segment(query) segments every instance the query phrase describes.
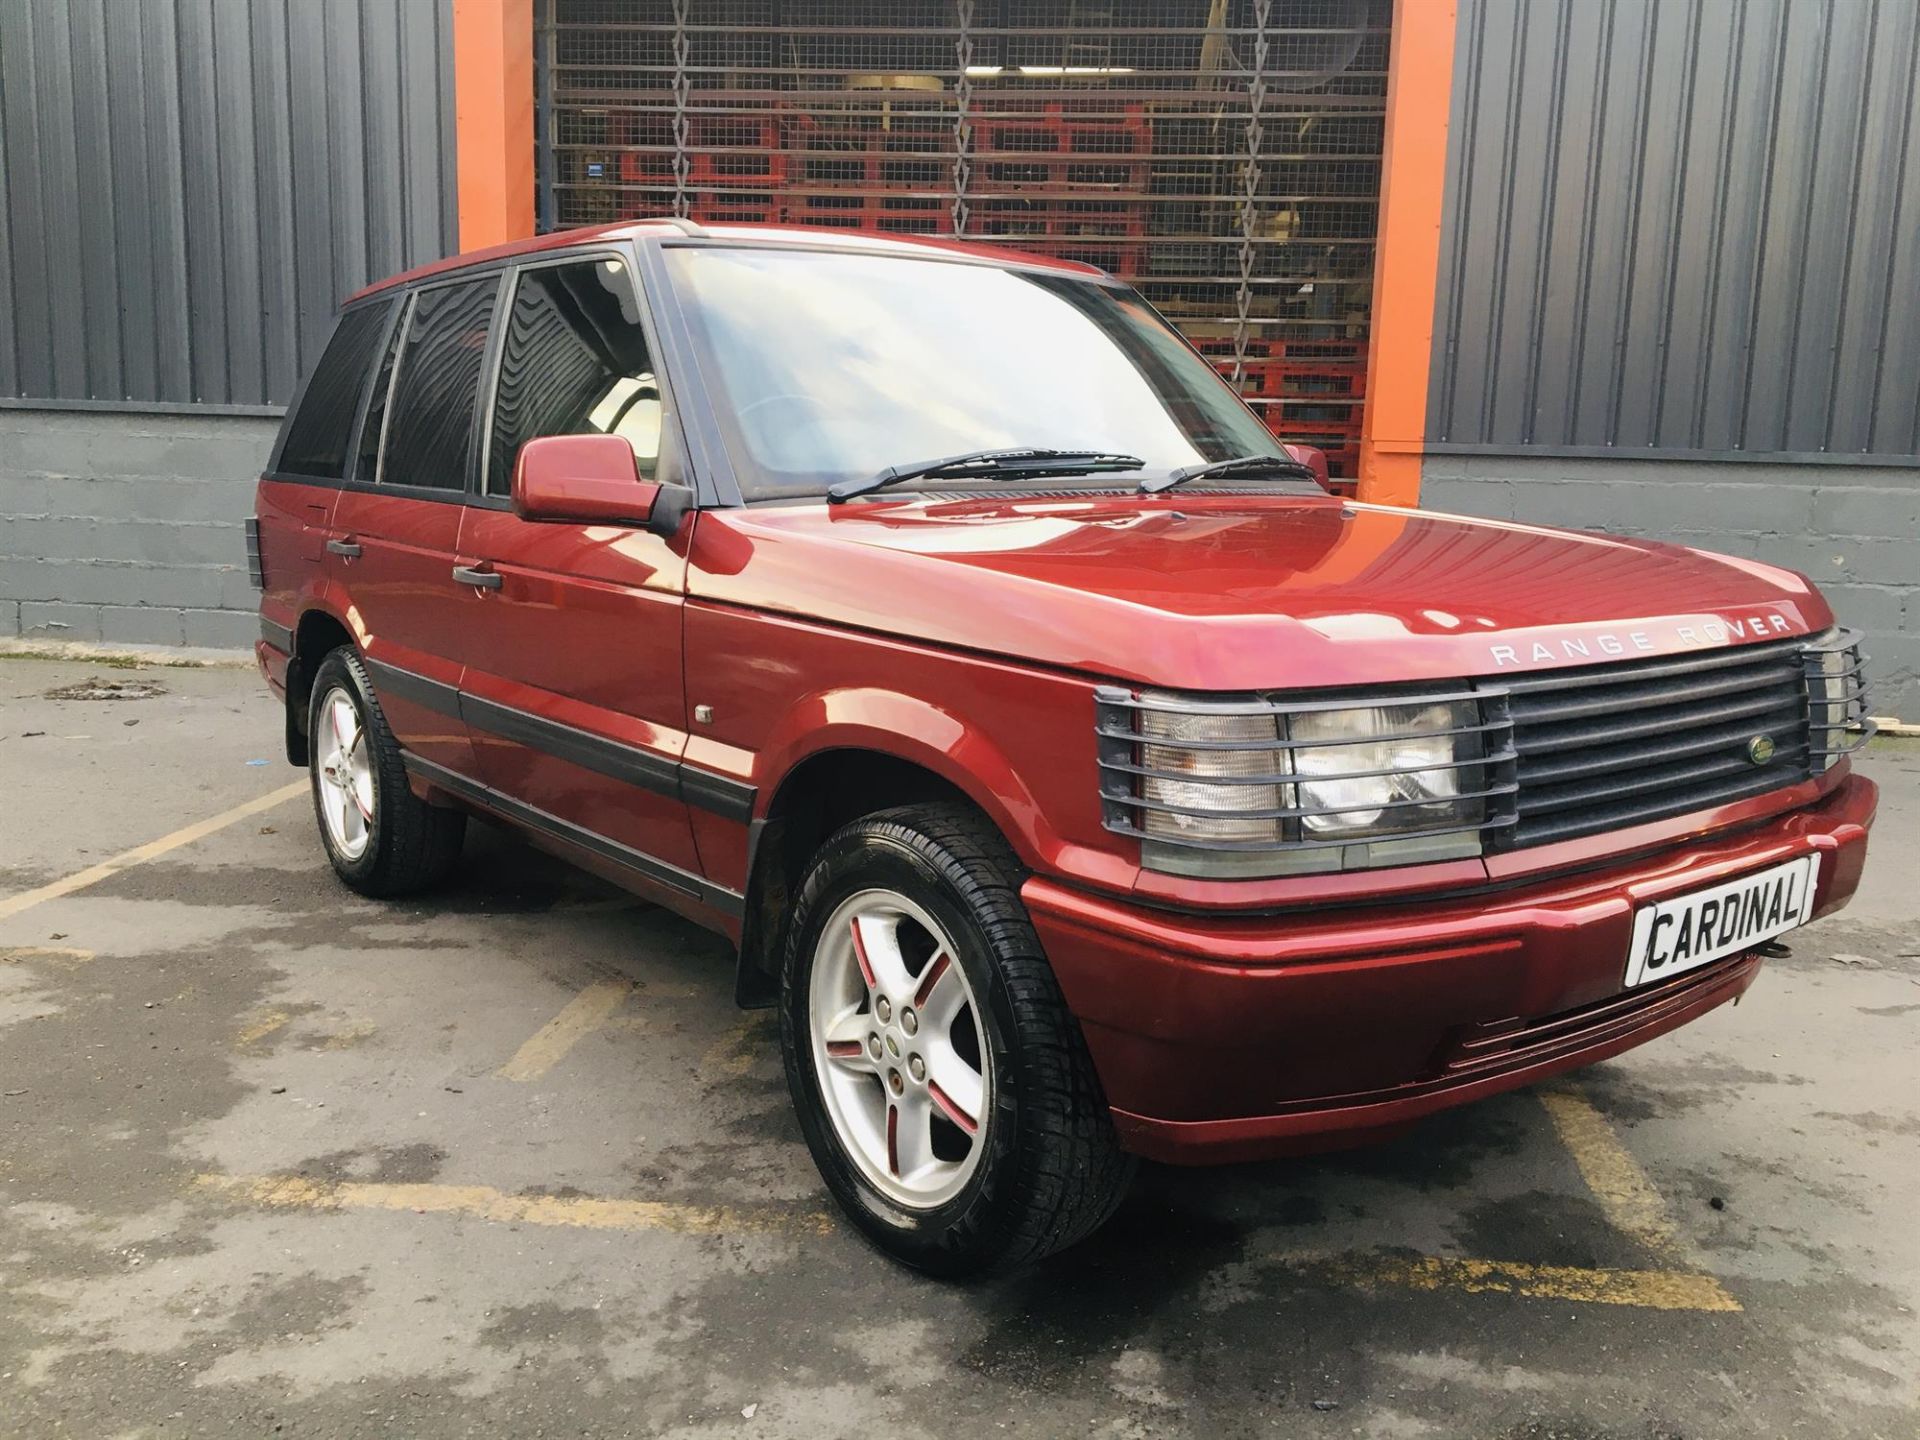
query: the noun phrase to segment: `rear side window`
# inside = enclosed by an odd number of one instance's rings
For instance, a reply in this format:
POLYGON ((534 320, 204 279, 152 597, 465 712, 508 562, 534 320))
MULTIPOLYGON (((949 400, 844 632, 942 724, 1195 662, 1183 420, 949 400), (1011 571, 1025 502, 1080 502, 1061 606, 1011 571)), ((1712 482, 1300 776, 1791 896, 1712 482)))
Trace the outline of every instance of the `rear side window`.
POLYGON ((334 479, 342 478, 353 423, 376 351, 385 331, 391 306, 385 302, 361 306, 342 315, 291 419, 278 468, 283 473, 334 479))
POLYGON ((419 291, 407 320, 398 358, 379 477, 382 483, 452 490, 463 490, 468 472, 480 381, 498 284, 495 276, 481 280, 419 291))
POLYGON ((507 324, 494 409, 487 483, 490 494, 508 494, 518 449, 529 439, 553 435, 606 433, 622 435, 633 448, 639 473, 651 479, 657 467, 662 421, 661 396, 626 265, 615 258, 528 269, 520 274, 507 324))

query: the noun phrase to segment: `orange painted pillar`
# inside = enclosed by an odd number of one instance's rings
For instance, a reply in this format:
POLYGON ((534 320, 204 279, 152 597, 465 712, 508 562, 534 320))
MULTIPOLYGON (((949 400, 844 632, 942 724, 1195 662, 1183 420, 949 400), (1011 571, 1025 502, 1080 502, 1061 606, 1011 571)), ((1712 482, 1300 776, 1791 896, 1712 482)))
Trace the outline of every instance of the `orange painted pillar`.
POLYGON ((1376 503, 1410 505, 1418 502, 1434 329, 1456 20, 1456 0, 1394 0, 1379 225, 1373 288, 1370 354, 1359 464, 1358 498, 1376 503))
POLYGON ((458 242, 464 252, 531 236, 535 230, 533 0, 453 0, 458 242))

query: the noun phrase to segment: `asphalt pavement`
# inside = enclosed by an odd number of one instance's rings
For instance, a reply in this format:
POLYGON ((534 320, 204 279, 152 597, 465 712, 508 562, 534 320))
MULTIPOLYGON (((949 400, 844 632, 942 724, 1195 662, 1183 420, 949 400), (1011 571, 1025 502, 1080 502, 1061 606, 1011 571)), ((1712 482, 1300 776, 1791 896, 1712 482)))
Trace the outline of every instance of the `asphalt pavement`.
POLYGON ((394 904, 358 899, 330 875, 272 703, 252 672, 0 659, 0 1436, 1026 1436, 1915 1437, 1920 1427, 1920 742, 1878 741, 1860 763, 1885 789, 1865 889, 1853 908, 1796 935, 1741 1004, 1568 1080, 1436 1117, 1393 1144, 1308 1160, 1206 1171, 1148 1168, 1118 1219, 1092 1242, 1031 1272, 971 1285, 937 1284, 892 1266, 834 1218, 791 1118, 770 1018, 733 1010, 727 948, 715 938, 476 825, 460 876, 439 893, 394 904))

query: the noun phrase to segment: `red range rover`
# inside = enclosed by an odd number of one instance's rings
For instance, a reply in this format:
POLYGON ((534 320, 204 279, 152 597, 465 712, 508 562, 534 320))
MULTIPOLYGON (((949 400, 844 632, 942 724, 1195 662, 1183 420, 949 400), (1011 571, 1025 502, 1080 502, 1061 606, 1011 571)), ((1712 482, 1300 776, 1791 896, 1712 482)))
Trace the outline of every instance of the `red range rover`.
POLYGON ((284 707, 287 758, 310 769, 321 843, 345 883, 376 896, 429 885, 456 861, 467 815, 483 815, 736 941, 740 1004, 777 1007, 797 1118, 829 1189, 864 1232, 909 1264, 950 1274, 1034 1258, 1089 1234, 1117 1205, 1136 1157, 1200 1163, 1268 1156, 1387 1135, 1426 1114, 1619 1053, 1742 994, 1777 936, 1844 903, 1858 883, 1877 792, 1850 767, 1866 714, 1859 647, 1801 575, 1681 547, 1359 504, 1329 493, 1138 295, 1096 270, 964 245, 658 221, 550 236, 414 271, 354 296, 288 420, 257 494, 262 669, 284 707))

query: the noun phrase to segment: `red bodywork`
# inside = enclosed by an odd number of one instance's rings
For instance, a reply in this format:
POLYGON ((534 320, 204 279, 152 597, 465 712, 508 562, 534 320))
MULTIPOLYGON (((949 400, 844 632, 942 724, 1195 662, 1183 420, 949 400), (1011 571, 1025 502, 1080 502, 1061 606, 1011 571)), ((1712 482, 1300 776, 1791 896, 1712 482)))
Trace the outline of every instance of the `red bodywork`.
POLYGON ((1241 1159, 1379 1134, 1428 1112, 1616 1053, 1743 993, 1759 962, 1741 955, 1644 990, 1621 990, 1634 907, 1812 851, 1822 853, 1816 912, 1838 908, 1856 888, 1876 791, 1843 760, 1818 779, 1713 810, 1605 835, 1467 860, 1276 880, 1196 880, 1142 869, 1137 845, 1103 828, 1094 738, 1094 688, 1119 681, 1201 692, 1438 681, 1581 663, 1569 640, 1634 658, 1822 632, 1834 619, 1814 587, 1794 573, 1674 546, 1374 507, 1322 495, 907 499, 700 509, 668 539, 626 525, 531 522, 504 510, 343 493, 267 478, 260 487, 267 678, 284 689, 288 633, 317 613, 334 618, 369 655, 477 697, 683 766, 689 794, 731 784, 743 808, 691 805, 441 714, 404 712, 407 745, 430 744, 445 767, 701 879, 706 892, 635 873, 588 847, 557 849, 737 939, 742 911, 712 897, 749 894, 752 823, 778 808, 782 783, 812 757, 843 750, 890 756, 945 779, 994 819, 1032 873, 1023 890, 1041 942, 1083 1027, 1123 1138, 1139 1153, 1174 1161, 1241 1159), (403 535, 390 571, 322 552, 381 504, 420 513, 379 517, 403 535), (444 582, 450 563, 502 573, 494 591, 444 582))

